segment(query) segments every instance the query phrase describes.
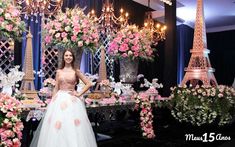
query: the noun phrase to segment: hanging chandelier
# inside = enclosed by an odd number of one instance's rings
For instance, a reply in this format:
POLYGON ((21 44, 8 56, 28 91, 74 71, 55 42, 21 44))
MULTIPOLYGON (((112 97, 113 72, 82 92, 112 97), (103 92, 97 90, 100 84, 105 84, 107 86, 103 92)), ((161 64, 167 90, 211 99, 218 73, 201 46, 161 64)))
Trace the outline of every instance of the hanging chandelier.
POLYGON ((26 19, 31 19, 31 21, 36 21, 34 22, 38 23, 40 17, 45 17, 43 16, 49 17, 59 10, 61 8, 62 4, 62 0, 15 0, 17 4, 21 7, 21 13, 24 17, 26 19))
POLYGON ((108 0, 103 0, 103 3, 101 15, 98 18, 96 15, 94 10, 88 13, 88 17, 89 17, 95 21, 99 24, 99 28, 102 33, 110 34, 110 33, 118 31, 118 29, 119 29, 127 25, 128 23, 129 14, 126 12, 125 14, 124 11, 121 7, 120 11, 120 15, 119 17, 115 16, 114 11, 113 3, 112 3, 108 0))
MULTIPOLYGON (((146 29, 152 34, 150 34, 151 36, 151 40, 154 45, 157 45, 159 41, 164 40, 165 38, 165 32, 167 28, 166 25, 161 25, 160 23, 156 23, 153 19, 152 17, 152 13, 153 12, 149 11, 147 13, 146 11, 144 23, 144 28, 142 29, 146 29)), ((148 7, 150 7, 150 0, 148 0, 148 7)))

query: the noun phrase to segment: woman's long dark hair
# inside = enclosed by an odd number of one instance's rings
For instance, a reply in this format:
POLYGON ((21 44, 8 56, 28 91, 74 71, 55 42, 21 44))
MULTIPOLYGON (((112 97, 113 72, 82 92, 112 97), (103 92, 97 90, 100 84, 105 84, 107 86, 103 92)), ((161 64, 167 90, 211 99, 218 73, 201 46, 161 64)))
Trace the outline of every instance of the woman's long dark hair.
POLYGON ((75 70, 76 70, 75 67, 74 62, 75 64, 75 54, 73 50, 71 49, 65 49, 63 52, 62 57, 62 61, 61 65, 59 69, 63 69, 65 67, 65 63, 64 56, 65 52, 67 51, 71 52, 73 59, 71 63, 72 68, 75 70))
POLYGON ((68 51, 72 53, 73 61, 72 59, 71 65, 74 71, 75 71, 75 75, 77 80, 77 85, 79 82, 79 78, 77 77, 75 65, 75 54, 73 50, 71 49, 65 49, 63 52, 62 57, 62 61, 61 65, 59 69, 63 69, 65 67, 65 63, 64 56, 65 52, 68 51))

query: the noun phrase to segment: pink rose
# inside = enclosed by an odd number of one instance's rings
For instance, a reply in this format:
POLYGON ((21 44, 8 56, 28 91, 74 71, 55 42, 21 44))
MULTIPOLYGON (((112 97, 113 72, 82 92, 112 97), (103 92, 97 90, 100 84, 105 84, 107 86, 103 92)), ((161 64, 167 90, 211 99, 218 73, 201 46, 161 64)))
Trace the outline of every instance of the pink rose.
POLYGON ((135 45, 138 45, 139 41, 138 39, 135 39, 131 42, 135 45))
POLYGON ((134 36, 135 35, 131 34, 129 36, 130 39, 134 38, 134 36))
POLYGON ((116 42, 114 41, 110 43, 108 50, 110 52, 118 49, 118 46, 116 42))
POLYGON ((115 38, 114 41, 120 43, 122 39, 122 36, 119 36, 115 38))
POLYGON ((12 141, 9 139, 4 142, 6 143, 8 147, 12 147, 13 145, 12 141))
POLYGON ((45 40, 46 44, 49 44, 51 42, 52 38, 51 36, 47 35, 44 40, 45 40))
POLYGON ((128 44, 124 43, 120 45, 119 51, 124 52, 128 50, 128 44))
POLYGON ((4 18, 2 17, 0 17, 0 22, 3 22, 4 20, 4 18))
POLYGON ((99 35, 96 33, 92 33, 92 37, 95 38, 99 38, 99 35))
POLYGON ((72 41, 75 42, 76 42, 77 38, 77 36, 73 35, 71 38, 72 41))
POLYGON ((125 38, 127 39, 124 39, 124 43, 129 43, 130 39, 129 41, 129 38, 125 38))
POLYGON ((60 29, 61 27, 61 23, 57 22, 55 23, 54 24, 54 25, 56 29, 60 29))
POLYGON ((11 11, 12 16, 15 17, 19 16, 20 13, 19 12, 17 9, 15 9, 11 11))
POLYGON ((67 33, 65 32, 64 31, 61 35, 62 39, 63 38, 67 37, 67 33))
POLYGON ((6 26, 6 30, 11 31, 12 31, 13 27, 13 25, 11 24, 7 25, 6 26))
POLYGON ((124 58, 128 56, 125 52, 124 54, 123 52, 122 57, 124 57, 124 58))
POLYGON ((89 28, 84 28, 82 32, 85 34, 87 34, 89 30, 87 29, 89 28))
POLYGON ((73 30, 76 34, 77 33, 81 32, 80 27, 78 26, 74 26, 73 30))
POLYGON ((74 16, 72 20, 74 21, 72 22, 78 22, 79 18, 78 16, 74 16))
POLYGON ((85 42, 86 45, 89 45, 90 41, 88 38, 85 42))
POLYGON ((132 52, 133 51, 137 51, 135 52, 139 51, 139 46, 137 45, 135 45, 131 47, 132 52))
POLYGON ((4 141, 7 140, 7 136, 5 132, 2 132, 0 135, 2 140, 4 141))
POLYGON ((138 52, 134 52, 134 57, 138 57, 139 55, 139 53, 138 52))
POLYGON ((9 118, 14 116, 12 112, 8 112, 6 115, 6 117, 8 117, 9 118))

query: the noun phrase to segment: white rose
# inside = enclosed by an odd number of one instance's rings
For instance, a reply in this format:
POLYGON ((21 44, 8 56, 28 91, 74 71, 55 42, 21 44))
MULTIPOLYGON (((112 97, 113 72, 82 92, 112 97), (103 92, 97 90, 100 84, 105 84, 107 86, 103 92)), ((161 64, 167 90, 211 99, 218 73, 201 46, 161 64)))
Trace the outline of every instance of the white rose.
POLYGON ((2 14, 4 10, 0 8, 0 14, 2 14))
POLYGON ((83 41, 78 41, 78 47, 82 47, 83 45, 83 41))
POLYGON ((88 40, 85 41, 86 45, 89 45, 90 41, 88 40))
POLYGON ((11 17, 9 13, 5 13, 5 17, 6 19, 10 19, 10 17, 11 17))
POLYGON ((55 36, 57 38, 59 38, 60 37, 60 33, 56 33, 55 36))
POLYGON ((134 54, 133 53, 132 51, 128 51, 128 54, 129 56, 134 54))
POLYGON ((50 31, 49 29, 49 34, 54 34, 55 32, 55 30, 51 29, 50 31))
POLYGON ((65 29, 66 32, 69 32, 70 28, 71 30, 70 26, 66 26, 65 29))
POLYGON ((66 42, 64 43, 68 42, 68 40, 65 36, 65 38, 63 38, 62 42, 66 42))

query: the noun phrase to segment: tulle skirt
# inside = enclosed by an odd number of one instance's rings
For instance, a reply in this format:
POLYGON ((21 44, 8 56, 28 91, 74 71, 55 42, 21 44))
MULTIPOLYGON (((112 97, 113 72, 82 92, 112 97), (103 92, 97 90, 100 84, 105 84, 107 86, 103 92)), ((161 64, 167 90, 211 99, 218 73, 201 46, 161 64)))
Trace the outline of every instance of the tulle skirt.
POLYGON ((95 147, 97 146, 94 134, 89 120, 87 114, 83 101, 69 94, 68 91, 62 91, 60 90, 48 106, 47 111, 43 120, 40 124, 35 134, 30 147, 95 147))

